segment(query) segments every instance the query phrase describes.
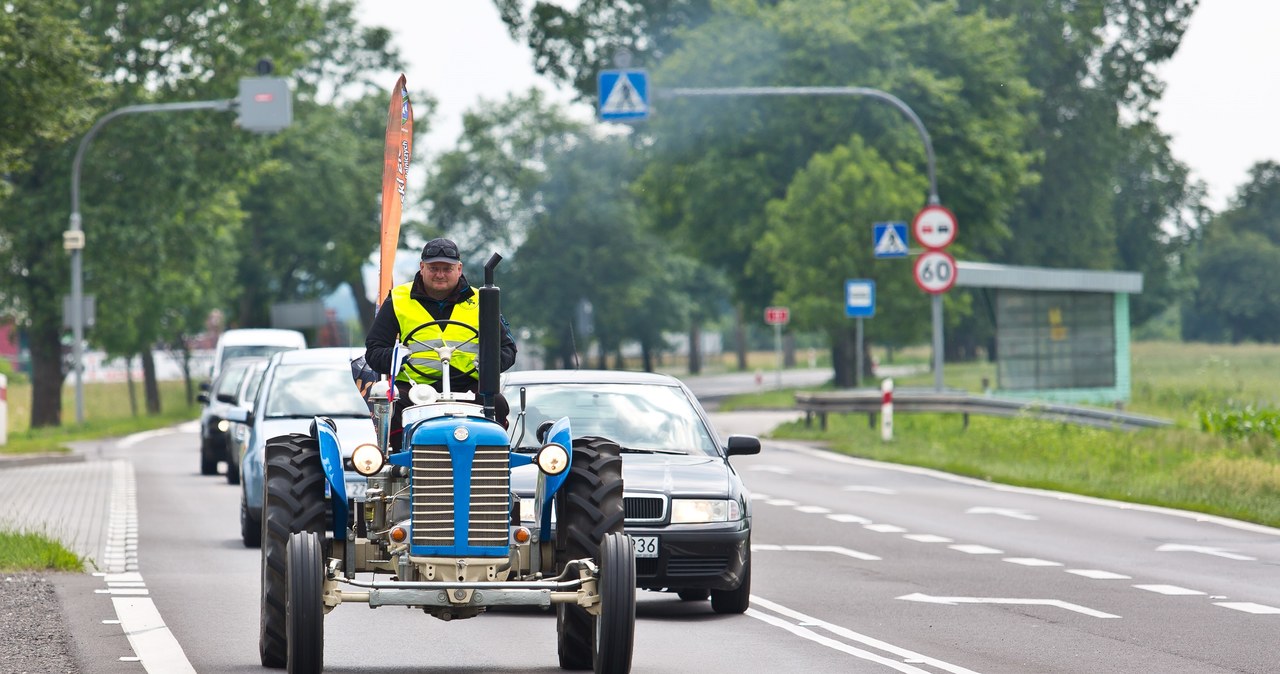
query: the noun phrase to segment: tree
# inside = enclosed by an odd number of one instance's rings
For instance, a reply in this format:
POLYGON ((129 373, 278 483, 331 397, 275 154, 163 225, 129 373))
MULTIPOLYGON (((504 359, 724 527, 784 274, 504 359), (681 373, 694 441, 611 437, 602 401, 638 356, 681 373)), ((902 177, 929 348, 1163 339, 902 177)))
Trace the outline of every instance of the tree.
POLYGON ((1206 226, 1195 269, 1197 285, 1193 304, 1183 315, 1183 338, 1213 341, 1225 340, 1237 343, 1246 340, 1273 342, 1280 341, 1280 301, 1271 293, 1259 291, 1280 284, 1280 165, 1272 160, 1256 163, 1250 170, 1248 181, 1240 187, 1229 208, 1206 226))
MULTIPOLYGON (((271 55, 282 73, 297 71, 305 94, 326 78, 345 86, 356 65, 386 62, 378 53, 386 44, 387 32, 347 30, 353 23, 351 2, 316 3, 297 1, 180 6, 154 1, 119 4, 55 5, 58 19, 74 23, 101 46, 95 66, 103 75, 101 89, 88 89, 86 107, 100 112, 135 103, 228 98, 235 93, 238 78, 251 72, 260 55, 271 55), (337 56, 346 60, 325 64, 337 56)), ((103 253, 122 249, 132 237, 166 250, 175 232, 190 227, 228 225, 196 214, 226 214, 228 189, 239 190, 249 167, 261 156, 266 144, 231 130, 228 116, 193 112, 190 116, 157 116, 119 120, 103 130, 84 162, 83 206, 88 242, 84 270, 87 286, 101 297, 130 298, 139 286, 169 281, 191 262, 180 255, 165 255, 148 260, 156 265, 174 265, 152 277, 137 276, 103 253)), ((67 212, 49 210, 49 203, 64 203, 74 145, 57 140, 35 142, 29 168, 8 177, 16 192, 0 218, 0 248, 6 266, 19 280, 12 296, 3 298, 9 313, 17 313, 33 347, 33 428, 61 423, 60 388, 64 373, 60 349, 61 296, 65 291, 67 275, 60 240, 67 212)), ((150 346, 163 336, 140 319, 127 331, 150 346)), ((141 317, 164 298, 146 294, 129 306, 141 317)), ((85 116, 71 139, 77 141, 93 119, 85 116)), ((193 230, 179 235, 192 242, 207 239, 193 230)), ((197 249, 184 251, 188 257, 204 254, 197 249)))
MULTIPOLYGON (((655 87, 809 85, 873 87, 893 94, 907 103, 924 122, 937 152, 939 194, 960 220, 965 241, 1000 241, 1008 237, 1012 195, 1032 180, 1024 135, 1029 123, 1023 111, 1034 96, 1012 55, 1022 47, 1008 20, 992 20, 980 14, 959 15, 945 2, 921 7, 907 0, 877 3, 820 0, 804 2, 725 2, 709 21, 683 35, 683 43, 654 73, 655 87), (742 44, 754 45, 750 54, 739 49, 742 44)), ((687 242, 699 258, 729 273, 740 303, 755 310, 765 305, 779 282, 767 266, 749 263, 769 227, 764 215, 766 202, 783 197, 795 173, 816 153, 830 150, 856 133, 883 156, 924 169, 925 151, 913 126, 898 110, 874 100, 833 97, 675 99, 663 103, 662 115, 650 124, 654 158, 640 184, 661 229, 687 242)), ((872 220, 907 216, 925 204, 926 191, 918 185, 915 209, 900 214, 871 215, 861 224, 869 233, 872 220)))

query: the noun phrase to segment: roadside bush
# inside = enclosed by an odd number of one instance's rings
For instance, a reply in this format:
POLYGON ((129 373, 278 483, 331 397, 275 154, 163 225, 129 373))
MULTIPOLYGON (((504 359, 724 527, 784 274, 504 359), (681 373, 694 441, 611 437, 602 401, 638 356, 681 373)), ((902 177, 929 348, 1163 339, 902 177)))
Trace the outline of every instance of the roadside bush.
POLYGON ((1232 440, 1240 440, 1260 436, 1272 438, 1280 438, 1280 410, 1255 408, 1251 404, 1240 408, 1221 408, 1201 410, 1199 414, 1201 429, 1206 432, 1213 433, 1232 440))

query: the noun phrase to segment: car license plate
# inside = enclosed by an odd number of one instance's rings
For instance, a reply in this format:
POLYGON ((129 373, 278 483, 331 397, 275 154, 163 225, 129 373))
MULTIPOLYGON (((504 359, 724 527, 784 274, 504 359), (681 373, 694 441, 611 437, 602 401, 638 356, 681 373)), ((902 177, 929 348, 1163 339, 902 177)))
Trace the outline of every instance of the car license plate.
POLYGON ((346 482, 345 485, 347 497, 358 501, 364 501, 366 497, 367 482, 362 481, 360 482, 346 482))
POLYGON ((657 558, 659 555, 659 538, 655 536, 632 536, 635 546, 635 556, 638 558, 657 558))

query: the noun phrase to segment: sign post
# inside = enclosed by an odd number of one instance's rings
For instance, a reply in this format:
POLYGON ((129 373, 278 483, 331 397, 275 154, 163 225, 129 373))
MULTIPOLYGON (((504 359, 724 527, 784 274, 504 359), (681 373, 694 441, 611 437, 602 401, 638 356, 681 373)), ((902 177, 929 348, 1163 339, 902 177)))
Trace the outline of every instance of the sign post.
POLYGON ((936 203, 931 203, 916 214, 912 224, 912 233, 916 240, 928 250, 917 259, 913 269, 913 275, 918 286, 926 292, 932 294, 932 312, 933 336, 932 343, 936 390, 941 391, 943 387, 943 340, 942 295, 954 286, 956 278, 956 264, 953 257, 942 250, 955 240, 958 224, 954 214, 948 209, 936 203))
POLYGON ((845 291, 847 316, 856 318, 855 363, 855 387, 860 387, 864 373, 863 353, 864 349, 864 331, 863 318, 868 317, 873 317, 875 312, 875 281, 870 279, 850 279, 846 281, 845 291))
POLYGON ((775 346, 777 369, 777 386, 781 389, 782 383, 783 357, 781 336, 782 326, 789 322, 789 308, 780 306, 772 306, 765 309, 765 320, 766 324, 773 325, 775 332, 775 346))

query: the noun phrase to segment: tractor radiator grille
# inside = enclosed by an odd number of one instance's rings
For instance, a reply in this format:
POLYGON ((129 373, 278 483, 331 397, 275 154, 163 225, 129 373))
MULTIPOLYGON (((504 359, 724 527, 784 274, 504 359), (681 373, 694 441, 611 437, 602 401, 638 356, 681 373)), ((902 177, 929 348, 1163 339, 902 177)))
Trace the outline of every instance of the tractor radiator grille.
POLYGON ((455 470, 448 448, 442 445, 418 445, 413 447, 412 470, 412 544, 416 546, 507 546, 510 516, 508 510, 509 488, 508 448, 504 446, 476 446, 470 484, 456 484, 455 470), (455 539, 455 494, 464 494, 471 493, 470 512, 466 514, 469 536, 465 539, 455 539))

